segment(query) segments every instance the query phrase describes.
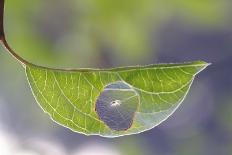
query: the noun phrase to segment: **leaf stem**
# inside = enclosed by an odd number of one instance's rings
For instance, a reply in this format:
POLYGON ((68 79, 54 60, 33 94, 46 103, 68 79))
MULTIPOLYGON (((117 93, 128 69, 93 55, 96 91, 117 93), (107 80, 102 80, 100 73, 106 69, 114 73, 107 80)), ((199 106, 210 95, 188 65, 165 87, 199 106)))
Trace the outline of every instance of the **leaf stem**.
POLYGON ((1 38, 5 36, 4 33, 4 24, 3 22, 4 18, 3 20, 4 16, 4 0, 0 0, 0 38, 1 38))
POLYGON ((0 0, 0 40, 2 44, 9 53, 17 60, 25 67, 26 64, 32 64, 30 63, 18 55, 10 46, 7 41, 5 37, 4 28, 4 8, 5 0, 0 0))
MULTIPOLYGON (((150 68, 156 66, 165 67, 167 64, 148 65, 144 66, 133 66, 121 67, 102 69, 83 68, 73 69, 65 69, 51 68, 38 65, 32 63, 26 60, 21 57, 11 48, 6 39, 4 31, 4 8, 5 0, 0 0, 0 42, 9 54, 11 54, 15 59, 21 63, 23 67, 27 67, 25 66, 28 65, 42 68, 47 69, 62 71, 77 71, 81 72, 98 71, 118 71, 128 69, 136 69, 137 67, 146 68, 150 68)), ((201 61, 197 61, 195 62, 183 63, 186 65, 205 66, 207 66, 211 64, 201 61)), ((176 63, 177 64, 169 64, 169 65, 174 67, 179 65, 183 65, 184 64, 180 64, 176 63)))
POLYGON ((30 63, 21 57, 15 52, 14 51, 9 45, 6 40, 5 37, 1 37, 1 42, 2 44, 9 53, 17 60, 24 66, 27 64, 32 64, 30 63))

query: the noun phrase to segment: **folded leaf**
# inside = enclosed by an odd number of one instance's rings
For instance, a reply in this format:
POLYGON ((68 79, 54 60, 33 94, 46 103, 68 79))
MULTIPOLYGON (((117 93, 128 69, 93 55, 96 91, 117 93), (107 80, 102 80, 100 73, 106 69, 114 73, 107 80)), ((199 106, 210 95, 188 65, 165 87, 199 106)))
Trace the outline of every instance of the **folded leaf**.
POLYGON ((62 70, 45 68, 29 64, 26 67, 26 72, 31 88, 36 99, 43 110, 56 122, 76 132, 82 133, 86 135, 98 135, 106 137, 116 137, 125 135, 136 134, 150 129, 156 126, 168 118, 178 107, 186 96, 195 77, 198 73, 208 66, 206 62, 198 61, 196 62, 177 64, 162 64, 146 66, 138 66, 121 68, 105 69, 88 69, 66 70, 62 70))

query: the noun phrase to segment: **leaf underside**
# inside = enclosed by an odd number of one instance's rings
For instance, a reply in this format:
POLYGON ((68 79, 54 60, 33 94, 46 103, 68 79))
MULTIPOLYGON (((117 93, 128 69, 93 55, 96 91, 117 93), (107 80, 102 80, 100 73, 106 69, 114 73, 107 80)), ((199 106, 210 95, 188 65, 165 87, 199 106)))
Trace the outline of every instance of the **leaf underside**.
POLYGON ((26 71, 27 77, 34 95, 41 108, 57 123, 79 133, 87 135, 99 135, 105 137, 116 137, 125 135, 136 134, 150 129, 158 125, 169 117, 177 108, 186 96, 195 77, 198 73, 208 66, 207 62, 197 61, 196 62, 177 64, 162 64, 146 66, 141 66, 107 69, 91 69, 63 70, 51 69, 30 65, 26 65, 26 71), (123 101, 116 100, 118 97, 123 101), (119 126, 124 124, 125 128, 119 126), (99 105, 96 106, 97 100, 99 105), (115 125, 112 128, 111 124, 115 125), (109 101, 115 99, 115 101, 109 101))

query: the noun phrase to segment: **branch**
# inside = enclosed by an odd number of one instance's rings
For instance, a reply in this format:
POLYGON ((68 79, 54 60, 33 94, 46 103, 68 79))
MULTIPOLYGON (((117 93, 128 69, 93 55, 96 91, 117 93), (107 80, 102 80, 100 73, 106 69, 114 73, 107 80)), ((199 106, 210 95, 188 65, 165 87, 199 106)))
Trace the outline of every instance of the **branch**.
POLYGON ((0 40, 2 40, 3 39, 5 35, 4 34, 4 1, 6 0, 0 0, 0 40))
POLYGON ((7 41, 5 37, 4 30, 4 4, 5 0, 0 0, 0 40, 3 45, 8 52, 16 59, 24 66, 26 65, 24 64, 30 64, 30 63, 18 55, 10 46, 7 41))

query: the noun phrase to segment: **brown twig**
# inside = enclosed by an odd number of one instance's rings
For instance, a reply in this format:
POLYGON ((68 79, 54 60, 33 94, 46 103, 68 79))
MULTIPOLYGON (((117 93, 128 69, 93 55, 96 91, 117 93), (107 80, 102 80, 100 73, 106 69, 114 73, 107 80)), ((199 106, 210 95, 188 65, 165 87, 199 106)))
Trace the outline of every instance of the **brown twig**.
POLYGON ((4 38, 5 34, 4 36, 4 22, 3 24, 4 18, 4 1, 6 0, 0 0, 0 37, 1 41, 3 37, 4 38))
POLYGON ((30 63, 18 55, 10 46, 7 41, 5 37, 4 28, 4 8, 5 0, 0 0, 0 40, 2 44, 8 52, 24 66, 27 64, 32 64, 30 63))

